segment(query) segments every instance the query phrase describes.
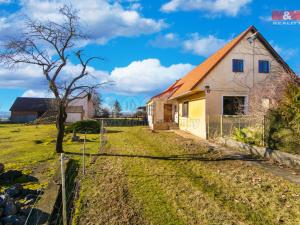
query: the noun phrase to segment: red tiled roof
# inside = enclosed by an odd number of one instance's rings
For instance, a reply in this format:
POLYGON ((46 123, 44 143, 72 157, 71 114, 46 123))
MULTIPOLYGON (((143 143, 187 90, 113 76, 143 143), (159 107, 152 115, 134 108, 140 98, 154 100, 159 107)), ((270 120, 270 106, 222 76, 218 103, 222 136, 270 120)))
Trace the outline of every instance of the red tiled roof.
POLYGON ((160 97, 168 93, 171 95, 176 89, 180 87, 180 85, 178 85, 178 82, 181 80, 178 80, 162 92, 152 97, 150 100, 152 100, 152 99, 160 97))

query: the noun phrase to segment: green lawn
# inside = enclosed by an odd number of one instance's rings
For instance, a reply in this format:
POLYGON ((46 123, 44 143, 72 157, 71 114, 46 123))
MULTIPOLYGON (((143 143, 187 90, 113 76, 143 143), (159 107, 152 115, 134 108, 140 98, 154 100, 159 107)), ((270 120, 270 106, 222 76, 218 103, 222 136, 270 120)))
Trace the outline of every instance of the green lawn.
MULTIPOLYGON (((11 169, 22 171, 24 174, 31 175, 37 178, 39 182, 26 182, 26 180, 17 180, 17 182, 24 182, 24 185, 34 189, 44 187, 48 184, 49 178, 54 174, 55 170, 59 165, 59 157, 55 152, 55 142, 56 130, 54 125, 24 125, 0 124, 0 162, 4 163, 6 171, 11 169)), ((73 143, 69 140, 71 135, 67 135, 64 145, 66 151, 73 152, 80 152, 83 143, 73 143)), ((98 135, 89 135, 89 146, 96 150, 98 135)), ((71 155, 73 158, 77 159, 80 157, 71 155)), ((2 187, 0 185, 0 192, 2 187)))
MULTIPOLYGON (((180 137, 173 133, 162 132, 153 133, 144 127, 108 128, 106 149, 97 159, 93 165, 89 163, 92 158, 86 157, 88 166, 86 177, 80 174, 81 184, 80 196, 76 204, 76 211, 74 222, 84 225, 89 224, 265 224, 300 224, 300 188, 246 161, 234 160, 226 160, 220 152, 210 151, 207 146, 180 137)), ((58 164, 58 156, 54 151, 55 129, 53 125, 28 126, 24 125, 0 125, 0 159, 7 169, 17 169, 38 178, 39 182, 26 184, 37 188, 46 185, 58 164)), ((82 143, 72 143, 68 134, 64 144, 65 150, 69 156, 81 162, 81 151, 82 143)), ((87 138, 87 153, 96 154, 98 150, 98 140, 99 136, 90 134, 87 138)))
POLYGON ((82 180, 80 197, 77 203, 77 209, 74 221, 80 224, 265 224, 300 224, 300 188, 295 185, 275 176, 248 162, 237 160, 223 160, 222 153, 218 152, 212 152, 205 146, 183 138, 171 133, 162 132, 158 133, 153 133, 143 127, 134 127, 130 128, 109 128, 107 148, 94 164, 89 167, 88 173, 82 180))

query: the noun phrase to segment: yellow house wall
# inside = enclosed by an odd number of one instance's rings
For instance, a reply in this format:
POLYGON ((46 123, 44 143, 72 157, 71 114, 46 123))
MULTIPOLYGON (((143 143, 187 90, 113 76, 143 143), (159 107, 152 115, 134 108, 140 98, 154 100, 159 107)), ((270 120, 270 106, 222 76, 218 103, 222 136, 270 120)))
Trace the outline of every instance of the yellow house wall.
POLYGON ((185 98, 181 98, 178 102, 179 102, 179 128, 182 130, 187 131, 202 138, 206 138, 206 122, 205 118, 206 106, 206 102, 204 93, 200 93, 200 94, 193 95, 185 98), (183 104, 185 101, 189 101, 189 106, 188 117, 183 117, 182 114, 182 110, 183 104))

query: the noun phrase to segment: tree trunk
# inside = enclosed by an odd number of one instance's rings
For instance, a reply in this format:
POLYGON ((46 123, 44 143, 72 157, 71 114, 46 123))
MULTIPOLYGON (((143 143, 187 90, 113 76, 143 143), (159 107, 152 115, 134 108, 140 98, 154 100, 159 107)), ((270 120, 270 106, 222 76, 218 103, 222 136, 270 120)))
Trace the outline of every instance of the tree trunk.
POLYGON ((66 109, 64 105, 63 104, 59 104, 57 117, 56 120, 57 135, 56 144, 56 152, 58 153, 62 153, 63 151, 63 143, 65 127, 66 115, 66 109))

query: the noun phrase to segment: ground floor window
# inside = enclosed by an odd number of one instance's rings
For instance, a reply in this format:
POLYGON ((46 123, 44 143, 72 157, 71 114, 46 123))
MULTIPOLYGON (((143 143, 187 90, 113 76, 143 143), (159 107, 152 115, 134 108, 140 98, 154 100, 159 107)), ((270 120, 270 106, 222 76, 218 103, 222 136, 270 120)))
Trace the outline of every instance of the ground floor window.
POLYGON ((182 110, 182 116, 184 117, 188 117, 188 112, 189 108, 188 110, 189 106, 188 101, 187 101, 183 103, 182 110))
POLYGON ((245 96, 223 96, 223 115, 241 115, 245 114, 245 110, 246 98, 245 96))

